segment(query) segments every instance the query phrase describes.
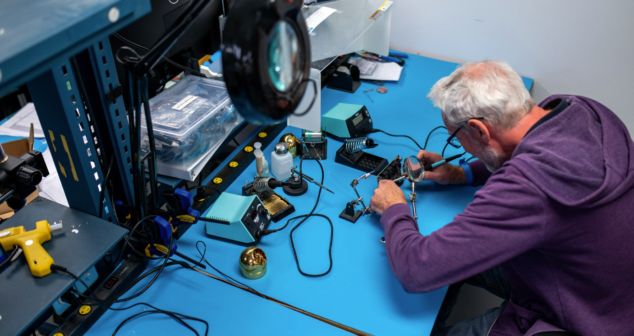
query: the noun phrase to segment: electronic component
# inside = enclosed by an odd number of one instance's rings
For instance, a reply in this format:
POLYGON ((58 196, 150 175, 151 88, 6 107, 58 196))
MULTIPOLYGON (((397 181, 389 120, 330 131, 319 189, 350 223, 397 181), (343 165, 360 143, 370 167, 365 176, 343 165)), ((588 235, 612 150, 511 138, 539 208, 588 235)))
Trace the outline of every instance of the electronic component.
POLYGON ((375 171, 377 175, 381 171, 388 165, 388 161, 386 159, 370 154, 366 153, 362 151, 358 151, 354 153, 348 153, 347 149, 345 144, 337 150, 335 162, 360 170, 366 172, 375 171))
POLYGON ((368 138, 362 137, 363 138, 346 139, 344 143, 346 147, 346 151, 349 153, 354 153, 360 151, 364 149, 374 148, 378 146, 378 144, 375 144, 373 140, 368 138))
MULTIPOLYGON (((256 191, 254 187, 255 182, 247 183, 242 189, 242 195, 247 196, 257 195, 265 207, 271 215, 272 222, 277 222, 284 218, 295 211, 294 206, 285 198, 274 192, 270 187, 262 191, 256 191)), ((257 181, 262 179, 256 179, 257 181)))
POLYGON ((301 142, 303 150, 302 155, 308 154, 310 158, 321 160, 327 159, 327 140, 322 132, 315 132, 303 130, 302 138, 301 142))
POLYGON ((361 137, 365 134, 362 130, 367 129, 373 129, 372 120, 368 111, 364 105, 359 105, 343 103, 340 103, 322 116, 322 130, 328 134, 340 138, 356 138, 361 137))
POLYGON ((402 158, 398 155, 382 170, 381 170, 377 176, 377 183, 384 179, 388 180, 392 180, 399 186, 403 185, 403 180, 398 178, 402 175, 401 168, 401 162, 402 158))
POLYGON ((223 192, 210 208, 205 212, 201 218, 205 218, 206 223, 206 232, 208 235, 227 240, 246 244, 259 242, 260 238, 257 232, 267 229, 271 220, 271 216, 261 201, 258 196, 243 196, 223 192))

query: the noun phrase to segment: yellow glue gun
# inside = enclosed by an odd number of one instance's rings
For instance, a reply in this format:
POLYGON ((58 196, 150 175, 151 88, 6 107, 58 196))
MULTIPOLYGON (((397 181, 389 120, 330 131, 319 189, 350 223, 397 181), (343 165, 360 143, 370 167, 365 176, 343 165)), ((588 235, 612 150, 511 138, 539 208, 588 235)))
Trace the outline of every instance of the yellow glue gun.
POLYGON ((32 274, 36 277, 43 277, 51 273, 50 267, 55 263, 52 258, 44 249, 41 244, 50 240, 52 231, 62 229, 62 223, 51 225, 45 220, 36 222, 36 228, 30 231, 26 231, 23 226, 5 229, 0 232, 0 242, 5 251, 12 251, 16 245, 20 247, 24 253, 32 274))

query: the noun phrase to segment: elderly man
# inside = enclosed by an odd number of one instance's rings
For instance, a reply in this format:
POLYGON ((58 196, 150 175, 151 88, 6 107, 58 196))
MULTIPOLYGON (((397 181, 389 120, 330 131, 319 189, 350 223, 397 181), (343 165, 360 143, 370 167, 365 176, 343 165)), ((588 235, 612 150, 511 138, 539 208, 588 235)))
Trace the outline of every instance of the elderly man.
MULTIPOLYGON (((456 140, 479 160, 463 166, 445 164, 425 173, 425 178, 443 184, 484 184, 472 203, 450 223, 427 237, 419 233, 418 225, 425 225, 424 215, 416 222, 412 217, 403 192, 392 181, 381 181, 371 201, 372 209, 382 215, 381 222, 385 232, 387 254, 394 273, 407 292, 425 292, 451 285, 432 334, 439 335, 534 335, 546 332, 564 331, 582 335, 634 335, 634 291, 630 288, 634 282, 634 145, 625 126, 614 113, 596 101, 578 96, 552 96, 536 106, 518 75, 504 62, 487 61, 466 64, 435 84, 428 96, 441 111, 444 123, 452 136, 447 140, 457 146, 456 140), (487 311, 484 315, 449 327, 443 326, 461 284, 467 282, 483 287, 505 299, 501 307, 487 311)), ((425 163, 438 162, 442 156, 422 150, 417 156, 425 163)))

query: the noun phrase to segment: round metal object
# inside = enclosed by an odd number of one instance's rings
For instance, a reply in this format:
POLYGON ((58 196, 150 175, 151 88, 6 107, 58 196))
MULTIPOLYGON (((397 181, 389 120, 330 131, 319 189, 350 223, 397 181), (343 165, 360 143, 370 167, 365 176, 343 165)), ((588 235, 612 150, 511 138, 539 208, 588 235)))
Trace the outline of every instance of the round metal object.
POLYGON ((238 162, 234 161, 231 161, 229 164, 230 167, 233 168, 238 167, 239 163, 238 165, 238 162))
POLYGON ((252 152, 253 152, 254 148, 250 146, 246 146, 245 148, 244 146, 244 151, 249 153, 252 152))
POLYGON ((261 138, 265 138, 267 135, 267 133, 265 132, 261 132, 257 135, 261 138))
POLYGON ((258 279, 265 275, 267 270, 267 259, 266 255, 263 250, 257 247, 249 247, 242 251, 239 259, 240 269, 241 273, 248 279, 258 279))
POLYGON ((379 93, 383 94, 388 92, 388 89, 385 87, 378 87, 377 90, 379 93))
POLYGON ((275 145, 275 153, 278 154, 284 154, 288 152, 289 151, 288 146, 285 142, 281 142, 275 145))
POLYGON ((213 183, 217 184, 221 184, 223 182, 222 178, 218 177, 217 177, 212 180, 213 182, 213 183))
POLYGON ((282 142, 286 143, 288 147, 288 151, 292 154, 293 158, 296 158, 300 153, 299 154, 300 143, 299 139, 294 135, 291 133, 287 133, 280 138, 280 142, 282 142))

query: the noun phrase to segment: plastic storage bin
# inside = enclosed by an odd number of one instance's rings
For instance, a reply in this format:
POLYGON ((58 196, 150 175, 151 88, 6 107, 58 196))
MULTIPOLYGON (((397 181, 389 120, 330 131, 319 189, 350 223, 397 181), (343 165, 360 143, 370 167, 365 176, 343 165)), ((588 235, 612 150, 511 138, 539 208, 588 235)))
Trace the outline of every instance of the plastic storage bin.
MULTIPOLYGON (((236 112, 229 98, 224 82, 195 76, 186 76, 173 86, 150 100, 151 114, 153 125, 158 165, 157 170, 159 174, 193 181, 202 168, 202 160, 208 161, 231 132, 243 122, 243 118, 236 112)), ((141 151, 144 156, 149 150, 149 143, 144 113, 142 118, 141 151)))

